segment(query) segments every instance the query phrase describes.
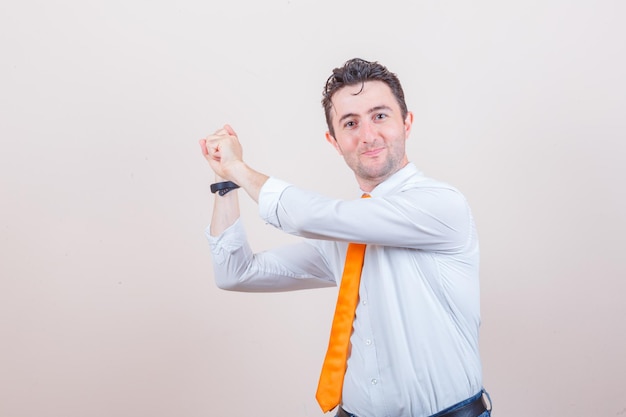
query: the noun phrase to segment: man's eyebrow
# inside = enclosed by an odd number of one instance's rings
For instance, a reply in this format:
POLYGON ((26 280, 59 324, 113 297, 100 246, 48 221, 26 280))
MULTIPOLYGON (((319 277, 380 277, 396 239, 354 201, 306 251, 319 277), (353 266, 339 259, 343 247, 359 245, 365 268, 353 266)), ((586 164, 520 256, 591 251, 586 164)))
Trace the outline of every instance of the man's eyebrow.
POLYGON ((392 111, 392 108, 386 105, 380 105, 372 108, 368 111, 368 115, 369 114, 383 110, 390 111, 392 111))
MULTIPOLYGON (((368 115, 369 114, 382 110, 386 110, 389 111, 393 110, 389 106, 385 105, 380 105, 372 108, 367 111, 368 115)), ((348 118, 354 117, 358 117, 359 116, 355 113, 348 113, 344 115, 338 120, 338 123, 340 123, 344 120, 348 118)))
POLYGON ((338 120, 338 123, 341 123, 343 120, 357 116, 357 114, 353 113, 348 113, 344 115, 338 120))

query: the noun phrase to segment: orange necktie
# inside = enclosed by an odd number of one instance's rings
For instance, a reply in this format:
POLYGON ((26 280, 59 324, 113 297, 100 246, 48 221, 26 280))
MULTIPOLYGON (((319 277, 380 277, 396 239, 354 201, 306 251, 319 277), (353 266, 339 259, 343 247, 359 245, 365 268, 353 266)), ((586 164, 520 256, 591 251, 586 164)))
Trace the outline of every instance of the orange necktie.
MULTIPOLYGON (((316 395, 317 400, 324 412, 330 411, 340 403, 341 399, 344 376, 346 371, 348 353, 350 346, 350 338, 358 300, 361 272, 363 264, 366 244, 350 243, 347 250, 346 259, 331 329, 330 339, 325 359, 323 364, 316 395)), ((365 193, 362 198, 370 198, 365 193)))

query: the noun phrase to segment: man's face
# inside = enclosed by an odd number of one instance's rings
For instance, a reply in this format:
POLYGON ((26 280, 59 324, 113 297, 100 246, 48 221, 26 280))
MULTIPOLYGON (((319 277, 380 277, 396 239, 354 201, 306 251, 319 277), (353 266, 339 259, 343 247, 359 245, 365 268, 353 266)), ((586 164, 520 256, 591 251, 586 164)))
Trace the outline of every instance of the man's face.
POLYGON ((326 138, 336 149, 353 171, 363 191, 369 191, 407 164, 408 160, 405 150, 405 142, 409 135, 414 115, 409 112, 403 121, 400 107, 389 87, 381 81, 367 81, 361 90, 361 85, 347 86, 337 91, 332 98, 332 122, 335 133, 334 137, 327 131, 326 138))

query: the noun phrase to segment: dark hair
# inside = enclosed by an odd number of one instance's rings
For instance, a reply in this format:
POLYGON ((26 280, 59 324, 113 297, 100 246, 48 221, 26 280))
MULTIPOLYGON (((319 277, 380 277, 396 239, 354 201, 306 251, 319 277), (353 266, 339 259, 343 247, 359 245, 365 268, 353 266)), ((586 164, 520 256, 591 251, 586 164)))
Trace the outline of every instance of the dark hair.
MULTIPOLYGON (((402 88, 398 77, 384 66, 376 62, 371 62, 358 58, 354 58, 349 60, 341 67, 334 69, 332 75, 328 78, 324 87, 322 102, 329 131, 334 137, 334 132, 331 115, 332 104, 331 99, 336 92, 345 87, 360 84, 363 86, 366 81, 381 81, 388 85, 395 97, 401 109, 402 118, 405 119, 408 112, 402 88)), ((362 89, 357 94, 361 93, 362 89)))

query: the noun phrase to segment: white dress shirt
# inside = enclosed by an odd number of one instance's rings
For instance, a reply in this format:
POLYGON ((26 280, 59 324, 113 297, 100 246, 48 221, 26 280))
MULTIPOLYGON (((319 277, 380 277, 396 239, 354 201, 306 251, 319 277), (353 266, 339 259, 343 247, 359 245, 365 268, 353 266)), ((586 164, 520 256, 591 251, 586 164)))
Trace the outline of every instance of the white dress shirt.
POLYGON ((425 177, 410 163, 374 189, 370 199, 336 200, 294 186, 271 177, 263 187, 259 199, 259 215, 268 223, 288 233, 306 238, 301 243, 256 254, 252 253, 239 220, 219 236, 213 237, 206 231, 214 259, 215 279, 220 288, 239 291, 282 291, 336 285, 340 283, 348 242, 367 243, 349 360, 343 386, 342 408, 361 417, 415 417, 428 416, 478 393, 483 388, 478 342, 480 318, 478 265, 479 251, 474 222, 468 205, 462 194, 451 186, 425 177))

